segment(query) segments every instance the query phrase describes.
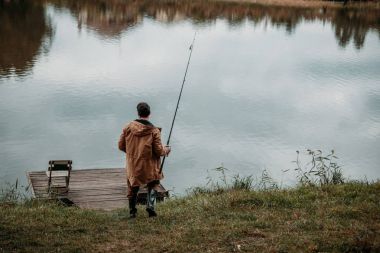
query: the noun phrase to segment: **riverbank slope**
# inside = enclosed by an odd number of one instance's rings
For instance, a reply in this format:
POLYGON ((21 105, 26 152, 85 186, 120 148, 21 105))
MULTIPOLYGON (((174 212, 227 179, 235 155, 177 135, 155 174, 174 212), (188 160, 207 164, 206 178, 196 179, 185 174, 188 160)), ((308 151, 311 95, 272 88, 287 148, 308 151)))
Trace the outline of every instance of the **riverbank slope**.
POLYGON ((371 184, 361 183, 348 183, 341 185, 330 185, 319 187, 299 187, 294 189, 282 190, 277 189, 260 191, 231 189, 212 191, 198 191, 187 196, 171 200, 158 204, 158 218, 148 218, 143 206, 139 206, 137 220, 128 220, 128 209, 123 209, 112 212, 89 211, 71 207, 64 207, 57 204, 34 201, 29 201, 23 204, 0 203, 0 252, 134 252, 318 252, 378 252, 380 248, 380 182, 371 184))

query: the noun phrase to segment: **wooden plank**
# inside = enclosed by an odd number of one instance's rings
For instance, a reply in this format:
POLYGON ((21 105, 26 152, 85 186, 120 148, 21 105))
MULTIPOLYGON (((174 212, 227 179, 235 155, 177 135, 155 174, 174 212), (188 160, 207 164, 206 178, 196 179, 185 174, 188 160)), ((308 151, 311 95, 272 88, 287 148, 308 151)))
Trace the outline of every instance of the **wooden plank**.
MULTIPOLYGON (((72 173, 92 173, 90 174, 97 173, 101 173, 105 172, 109 173, 110 172, 116 172, 125 171, 125 169, 123 168, 101 168, 83 169, 79 168, 79 169, 72 170, 72 173)), ((40 170, 36 171, 31 171, 31 173, 38 174, 38 173, 43 174, 44 174, 46 170, 40 170)))
POLYGON ((101 208, 107 208, 112 205, 114 204, 121 205, 125 205, 129 202, 128 201, 127 199, 119 199, 115 198, 117 199, 99 200, 80 201, 73 202, 77 206, 85 205, 90 208, 93 206, 99 204, 97 203, 101 203, 100 209, 101 208))
POLYGON ((125 196, 107 196, 109 197, 101 196, 83 197, 79 197, 75 198, 68 196, 67 198, 71 200, 72 201, 77 204, 77 203, 90 202, 97 202, 115 200, 126 201, 129 199, 125 196))
MULTIPOLYGON (((100 173, 96 175, 93 175, 85 173, 81 174, 71 173, 70 181, 71 180, 77 181, 84 180, 88 180, 90 179, 95 180, 99 179, 103 180, 110 179, 118 179, 121 181, 124 179, 126 179, 126 174, 124 173, 112 173, 111 175, 106 173, 100 173)), ((29 177, 32 179, 34 179, 40 181, 46 181, 48 180, 48 176, 45 175, 47 174, 33 174, 29 173, 29 177)))
MULTIPOLYGON (((90 178, 96 179, 97 178, 107 179, 108 178, 117 178, 121 177, 125 179, 127 178, 126 174, 122 173, 113 173, 112 175, 102 174, 95 175, 81 174, 71 174, 71 176, 73 179, 90 178)), ((36 177, 36 179, 44 180, 46 179, 47 181, 48 177, 49 176, 43 175, 31 175, 32 177, 36 177)))
POLYGON ((102 199, 119 198, 127 199, 127 195, 125 194, 107 194, 89 195, 77 195, 67 194, 67 196, 68 198, 73 200, 86 199, 90 200, 93 199, 98 199, 98 200, 102 199))
POLYGON ((76 194, 68 193, 68 197, 75 198, 81 198, 85 197, 86 198, 97 197, 101 198, 99 197, 116 196, 120 197, 119 196, 127 198, 127 195, 123 193, 122 193, 102 192, 103 193, 91 194, 80 194, 82 193, 76 194))
POLYGON ((84 175, 71 175, 70 180, 70 181, 73 180, 73 182, 84 181, 97 181, 102 180, 100 181, 115 180, 121 182, 126 182, 127 178, 125 175, 120 174, 116 174, 113 176, 106 175, 102 174, 100 174, 96 177, 84 175))
MULTIPOLYGON (((68 171, 51 171, 51 177, 67 177, 69 173, 68 171)), ((50 172, 48 171, 45 172, 45 173, 48 178, 50 176, 50 172)))
POLYGON ((26 172, 29 185, 30 190, 31 188, 31 193, 33 197, 35 197, 35 193, 33 185, 31 180, 30 173, 28 172, 26 172))

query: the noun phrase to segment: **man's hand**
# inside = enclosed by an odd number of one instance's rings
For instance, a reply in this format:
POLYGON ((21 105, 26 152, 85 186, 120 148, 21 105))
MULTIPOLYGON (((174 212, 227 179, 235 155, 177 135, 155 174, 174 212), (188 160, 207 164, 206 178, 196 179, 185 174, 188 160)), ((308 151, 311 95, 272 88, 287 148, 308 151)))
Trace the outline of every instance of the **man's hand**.
POLYGON ((164 147, 165 155, 168 156, 171 151, 171 147, 170 146, 166 146, 164 147))

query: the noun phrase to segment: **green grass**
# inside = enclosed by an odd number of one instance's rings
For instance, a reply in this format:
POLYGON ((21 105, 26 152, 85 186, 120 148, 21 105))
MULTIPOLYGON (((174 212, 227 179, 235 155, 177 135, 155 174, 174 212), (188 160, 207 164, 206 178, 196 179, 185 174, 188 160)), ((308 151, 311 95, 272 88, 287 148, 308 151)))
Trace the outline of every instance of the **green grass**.
POLYGON ((3 202, 0 206, 0 252, 183 252, 380 252, 380 182, 370 184, 362 183, 347 183, 340 185, 307 186, 284 190, 275 189, 269 190, 255 190, 229 189, 222 191, 205 191, 192 193, 185 197, 165 201, 157 206, 159 217, 148 219, 143 206, 139 207, 137 220, 128 220, 128 209, 123 209, 111 212, 88 211, 70 207, 64 207, 54 203, 31 201, 16 204, 3 202))

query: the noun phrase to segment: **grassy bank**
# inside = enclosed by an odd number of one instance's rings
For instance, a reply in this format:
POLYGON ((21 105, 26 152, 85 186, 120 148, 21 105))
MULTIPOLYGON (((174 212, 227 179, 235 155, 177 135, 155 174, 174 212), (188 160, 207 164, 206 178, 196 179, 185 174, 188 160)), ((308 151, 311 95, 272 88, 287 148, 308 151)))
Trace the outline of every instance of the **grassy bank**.
POLYGON ((193 193, 185 197, 171 200, 158 204, 159 218, 147 218, 143 207, 139 207, 138 219, 132 221, 128 220, 128 210, 124 209, 108 213, 64 207, 57 204, 32 201, 20 204, 2 203, 0 209, 0 252, 106 252, 240 252, 354 252, 380 252, 380 182, 370 184, 362 183, 348 183, 340 185, 310 186, 284 190, 251 190, 233 189, 193 193))

